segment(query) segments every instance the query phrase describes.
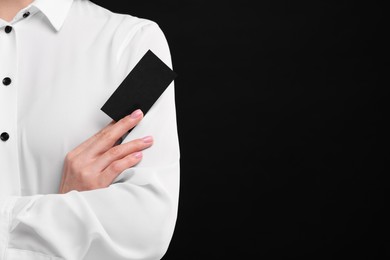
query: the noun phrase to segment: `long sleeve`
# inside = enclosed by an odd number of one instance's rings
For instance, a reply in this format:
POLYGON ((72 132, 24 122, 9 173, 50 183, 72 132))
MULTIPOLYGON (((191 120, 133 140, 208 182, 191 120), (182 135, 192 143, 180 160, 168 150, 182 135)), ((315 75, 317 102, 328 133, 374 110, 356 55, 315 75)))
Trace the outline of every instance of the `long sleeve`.
MULTIPOLYGON (((17 196, 0 198, 0 260, 44 259, 91 260, 107 259, 114 260, 126 259, 149 260, 162 258, 167 249, 174 231, 178 207, 179 185, 179 145, 177 132, 174 96, 174 83, 172 83, 160 97, 145 116, 141 123, 132 130, 123 142, 148 135, 152 135, 155 141, 153 146, 145 151, 142 161, 136 166, 125 171, 107 188, 83 192, 73 191, 63 194, 44 194, 29 196, 17 196)), ((170 52, 164 35, 158 25, 147 20, 137 28, 129 31, 117 52, 116 67, 118 79, 123 79, 145 52, 150 49, 168 65, 172 67, 170 52)))

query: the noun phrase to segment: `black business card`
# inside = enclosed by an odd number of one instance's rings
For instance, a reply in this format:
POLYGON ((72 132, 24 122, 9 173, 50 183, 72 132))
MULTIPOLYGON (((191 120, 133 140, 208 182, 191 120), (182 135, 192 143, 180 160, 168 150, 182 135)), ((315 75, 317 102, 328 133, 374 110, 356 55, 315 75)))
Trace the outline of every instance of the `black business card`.
POLYGON ((141 109, 145 115, 148 111, 174 79, 176 78, 177 74, 160 59, 149 49, 145 54, 113 93, 102 107, 101 110, 104 112, 114 120, 117 121, 130 114, 137 109, 141 109))

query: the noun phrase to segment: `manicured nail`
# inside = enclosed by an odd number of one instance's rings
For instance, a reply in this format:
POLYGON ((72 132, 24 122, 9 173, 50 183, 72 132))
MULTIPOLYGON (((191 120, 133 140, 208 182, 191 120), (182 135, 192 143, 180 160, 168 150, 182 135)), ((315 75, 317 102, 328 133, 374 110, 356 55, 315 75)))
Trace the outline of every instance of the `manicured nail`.
POLYGON ((138 159, 142 158, 142 152, 137 152, 133 154, 134 157, 138 159))
POLYGON ((132 113, 130 116, 133 118, 137 118, 142 115, 142 111, 139 109, 138 109, 133 112, 132 113))
POLYGON ((142 139, 144 143, 149 143, 153 142, 153 140, 152 136, 147 136, 143 138, 142 139))

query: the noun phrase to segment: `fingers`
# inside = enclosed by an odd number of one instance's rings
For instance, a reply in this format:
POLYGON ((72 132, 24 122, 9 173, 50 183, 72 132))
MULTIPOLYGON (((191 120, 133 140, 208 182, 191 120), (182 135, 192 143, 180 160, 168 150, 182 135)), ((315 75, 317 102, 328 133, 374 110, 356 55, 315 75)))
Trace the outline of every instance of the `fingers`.
POLYGON ((63 173, 60 186, 60 193, 64 193, 73 189, 78 190, 87 190, 108 187, 120 173, 136 165, 142 158, 142 151, 153 145, 153 138, 149 136, 121 144, 117 145, 118 141, 142 120, 143 114, 141 110, 136 110, 130 115, 122 119, 117 122, 113 121, 96 134, 68 153, 65 159, 63 173))
POLYGON ((143 117, 142 111, 138 109, 134 111, 131 115, 125 117, 113 124, 109 124, 108 126, 104 128, 92 137, 92 141, 88 142, 87 146, 84 150, 83 157, 90 158, 95 157, 111 149, 116 142, 131 129, 135 127, 139 123, 143 117))
POLYGON ((95 161, 94 166, 94 170, 100 172, 104 171, 108 166, 114 162, 119 160, 129 155, 134 153, 139 152, 149 147, 153 144, 153 138, 150 136, 146 136, 146 137, 139 139, 134 140, 130 142, 115 146, 110 149, 103 154, 95 161))
POLYGON ((105 184, 109 185, 114 181, 117 176, 125 170, 132 167, 138 163, 142 158, 142 152, 135 152, 119 160, 112 162, 103 172, 101 176, 105 184))
MULTIPOLYGON (((96 141, 96 135, 93 136, 86 140, 74 149, 73 148, 72 153, 74 156, 79 154, 86 149, 89 145, 95 141, 96 141)), ((116 123, 115 121, 112 121, 101 130, 99 131, 105 131, 110 127, 116 123)))

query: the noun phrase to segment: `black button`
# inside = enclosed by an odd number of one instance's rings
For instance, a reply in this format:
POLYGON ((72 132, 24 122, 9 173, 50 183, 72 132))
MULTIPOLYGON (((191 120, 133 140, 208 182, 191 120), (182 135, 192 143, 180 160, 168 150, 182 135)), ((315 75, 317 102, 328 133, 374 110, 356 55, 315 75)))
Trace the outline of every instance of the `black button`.
POLYGON ((23 18, 27 18, 30 14, 31 13, 27 11, 27 12, 23 14, 23 18))
POLYGON ((3 132, 2 134, 1 132, 0 139, 3 141, 7 141, 9 138, 9 134, 5 132, 3 132))
POLYGON ((11 80, 9 77, 5 77, 2 82, 3 84, 7 86, 7 85, 11 84, 12 81, 11 80))
POLYGON ((5 32, 8 33, 10 33, 12 31, 12 27, 7 25, 5 28, 5 32))

